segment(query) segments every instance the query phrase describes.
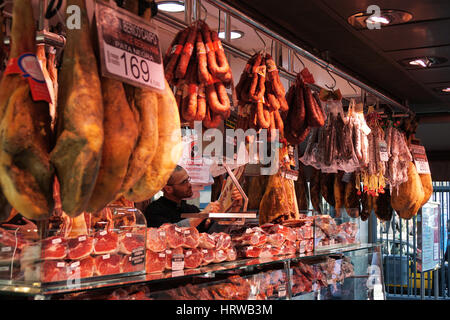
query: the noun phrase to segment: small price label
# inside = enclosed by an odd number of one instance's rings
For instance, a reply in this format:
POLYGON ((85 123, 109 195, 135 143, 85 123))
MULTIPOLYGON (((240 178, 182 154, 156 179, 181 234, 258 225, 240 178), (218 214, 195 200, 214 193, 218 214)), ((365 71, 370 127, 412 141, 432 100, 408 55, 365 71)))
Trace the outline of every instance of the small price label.
POLYGON ((298 179, 298 171, 290 169, 282 168, 281 169, 281 176, 285 178, 290 180, 297 181, 298 179))
POLYGON ((1 252, 11 252, 12 251, 12 247, 8 247, 10 246, 6 247, 2 247, 1 249, 1 252))
POLYGON ((184 268, 184 255, 182 254, 174 254, 172 257, 172 270, 175 271, 183 270, 184 268))
POLYGON ((380 160, 384 162, 390 161, 389 160, 389 158, 387 148, 387 143, 385 141, 381 141, 379 142, 380 156, 380 160))
POLYGON ((410 149, 414 162, 416 169, 419 174, 429 174, 431 173, 424 146, 411 144, 410 149))
POLYGON ((281 284, 280 286, 279 284, 278 291, 278 297, 285 297, 286 295, 286 286, 285 284, 281 284))
POLYGON ((61 238, 57 238, 52 240, 52 244, 57 244, 62 242, 62 239, 61 238))
POLYGON ((155 28, 147 21, 120 8, 114 8, 105 3, 96 2, 96 18, 100 51, 100 56, 102 63, 102 72, 104 76, 118 79, 136 86, 145 87, 161 91, 165 89, 165 81, 159 37, 155 28))

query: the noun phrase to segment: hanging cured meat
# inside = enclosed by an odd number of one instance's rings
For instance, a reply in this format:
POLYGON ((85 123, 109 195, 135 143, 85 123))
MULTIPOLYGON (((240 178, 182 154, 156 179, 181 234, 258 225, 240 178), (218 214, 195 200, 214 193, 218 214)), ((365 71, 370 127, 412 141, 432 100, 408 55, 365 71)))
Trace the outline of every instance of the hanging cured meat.
POLYGON ((314 168, 312 168, 312 173, 310 181, 310 185, 311 203, 315 211, 320 214, 322 213, 321 202, 321 197, 320 199, 321 191, 321 175, 320 170, 318 170, 314 168))
POLYGON ((165 73, 166 79, 170 85, 176 86, 175 94, 179 108, 179 114, 182 122, 188 122, 192 127, 193 121, 203 121, 203 125, 207 128, 214 128, 219 126, 222 121, 230 116, 230 101, 226 88, 231 84, 232 74, 223 47, 216 31, 210 29, 204 21, 197 21, 177 34, 169 47, 165 57, 165 73))
POLYGON ((166 81, 166 88, 163 94, 157 94, 157 102, 158 136, 158 144, 155 152, 155 156, 149 164, 144 168, 144 172, 141 178, 129 189, 125 195, 127 199, 137 202, 143 201, 150 198, 164 187, 182 155, 182 149, 180 123, 176 102, 173 94, 166 81))
MULTIPOLYGON (((51 149, 52 134, 50 126, 51 122, 48 103, 41 101, 33 101, 28 81, 17 74, 3 74, 0 86, 0 135, 1 139, 0 146, 0 182, 3 193, 10 204, 23 215, 30 219, 40 220, 48 217, 53 208, 52 186, 53 178, 53 171, 50 164, 49 153, 51 149)), ((10 59, 16 59, 22 54, 36 51, 34 19, 30 1, 24 0, 14 1, 13 8, 13 19, 11 33, 11 42, 10 59)))
MULTIPOLYGON (((89 212, 96 212, 104 207, 116 198, 121 188, 128 170, 129 161, 135 149, 136 143, 138 139, 138 135, 143 134, 139 139, 144 139, 145 132, 139 132, 138 122, 135 116, 135 112, 128 102, 125 90, 122 82, 106 77, 101 77, 101 84, 104 112, 103 129, 104 127, 104 140, 102 150, 102 156, 99 170, 94 189, 87 208, 89 212)), ((147 141, 150 148, 155 144, 154 139, 147 141)), ((151 130, 150 134, 156 135, 151 130)), ((151 122, 149 126, 155 126, 151 122)))
POLYGON ((283 179, 279 173, 270 176, 266 189, 266 191, 260 203, 259 212, 259 221, 260 225, 265 223, 279 221, 288 220, 290 216, 290 208, 286 196, 284 192, 283 179))
POLYGON ((380 193, 379 195, 374 202, 374 212, 378 219, 382 221, 391 221, 392 217, 391 198, 389 189, 385 189, 385 193, 380 193))
POLYGON ((309 199, 309 193, 307 181, 305 175, 304 169, 304 165, 300 162, 299 163, 299 170, 298 179, 294 182, 296 195, 298 206, 299 212, 301 213, 305 213, 307 209, 308 211, 309 199))
POLYGON ((425 197, 425 194, 420 177, 413 162, 410 162, 407 173, 408 176, 408 180, 392 190, 391 197, 391 204, 393 209, 398 213, 400 217, 405 219, 409 219, 416 215, 422 204, 425 197))
POLYGON ((66 6, 75 5, 81 9, 81 29, 68 29, 67 34, 67 40, 61 70, 58 98, 58 107, 57 138, 56 145, 51 154, 51 160, 55 168, 61 188, 62 209, 70 216, 76 216, 85 210, 93 191, 101 160, 103 140, 103 101, 97 63, 92 44, 90 29, 84 0, 70 0, 66 6))
POLYGON ((267 136, 272 142, 276 137, 276 130, 278 130, 279 138, 284 138, 284 124, 280 112, 288 110, 288 106, 285 96, 285 90, 280 80, 277 67, 275 62, 270 55, 262 52, 258 52, 250 58, 236 87, 236 92, 238 99, 238 115, 240 119, 237 124, 237 128, 245 130, 252 128, 258 130, 263 129, 267 129, 267 136))

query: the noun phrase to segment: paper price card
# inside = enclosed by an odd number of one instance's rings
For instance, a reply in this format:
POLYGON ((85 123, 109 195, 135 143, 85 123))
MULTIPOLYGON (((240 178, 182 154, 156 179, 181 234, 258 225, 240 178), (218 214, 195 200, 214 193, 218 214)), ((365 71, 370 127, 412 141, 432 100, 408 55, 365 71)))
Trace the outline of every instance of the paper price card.
POLYGON ((96 2, 95 10, 100 52, 102 75, 122 81, 140 87, 145 87, 159 91, 165 90, 165 82, 161 51, 159 38, 156 29, 147 21, 125 10, 100 2, 96 2))
POLYGON ((419 174, 429 174, 431 173, 424 146, 411 144, 410 146, 410 150, 413 158, 416 169, 419 174))

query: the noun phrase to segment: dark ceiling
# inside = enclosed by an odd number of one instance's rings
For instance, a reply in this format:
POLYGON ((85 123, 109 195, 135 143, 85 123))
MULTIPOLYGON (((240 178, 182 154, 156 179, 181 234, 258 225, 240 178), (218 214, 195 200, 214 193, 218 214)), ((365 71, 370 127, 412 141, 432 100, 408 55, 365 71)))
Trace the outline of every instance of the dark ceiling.
POLYGON ((316 55, 325 58, 328 50, 329 62, 398 101, 407 105, 417 113, 450 112, 450 94, 439 93, 435 88, 450 86, 450 0, 301 0, 285 0, 281 1, 265 0, 254 1, 250 0, 224 0, 229 4, 255 20, 265 25, 287 39, 316 55), (347 22, 348 17, 358 12, 365 12, 369 5, 377 5, 382 9, 395 9, 410 12, 414 17, 408 22, 403 24, 382 26, 381 29, 356 29, 347 22), (449 59, 446 63, 426 68, 406 66, 401 63, 402 59, 418 57, 423 56, 437 56, 449 59))

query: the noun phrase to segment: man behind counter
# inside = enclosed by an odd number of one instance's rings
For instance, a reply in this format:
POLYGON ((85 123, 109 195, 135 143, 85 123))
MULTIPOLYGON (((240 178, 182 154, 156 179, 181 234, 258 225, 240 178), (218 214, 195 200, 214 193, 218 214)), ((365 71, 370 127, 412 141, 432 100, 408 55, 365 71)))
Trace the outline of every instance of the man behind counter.
MULTIPOLYGON (((166 185, 162 190, 164 195, 157 200, 148 205, 144 212, 148 227, 158 227, 165 223, 171 223, 176 224, 180 227, 197 227, 201 233, 207 228, 205 218, 181 218, 181 213, 199 213, 200 211, 197 206, 187 204, 185 199, 189 198, 193 195, 192 186, 190 182, 190 178, 186 170, 180 166, 177 166, 168 181, 166 185)), ((218 212, 220 209, 220 205, 217 201, 209 203, 205 209, 201 212, 218 212)))

